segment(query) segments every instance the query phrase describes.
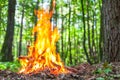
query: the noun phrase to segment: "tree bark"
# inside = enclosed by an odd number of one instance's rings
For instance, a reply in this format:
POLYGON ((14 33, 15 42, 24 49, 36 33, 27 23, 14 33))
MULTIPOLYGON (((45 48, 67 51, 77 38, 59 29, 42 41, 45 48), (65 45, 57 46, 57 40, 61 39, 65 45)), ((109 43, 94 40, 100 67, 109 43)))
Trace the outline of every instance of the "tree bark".
POLYGON ((87 24, 88 30, 87 28, 88 34, 88 50, 90 51, 87 51, 91 54, 89 55, 92 56, 91 43, 90 38, 91 40, 90 33, 90 27, 89 22, 90 24, 89 20, 90 16, 89 15, 89 6, 90 8, 89 0, 87 0, 87 24))
POLYGON ((102 12, 102 6, 100 4, 101 4, 100 0, 99 1, 99 5, 100 11, 100 31, 99 44, 99 51, 100 61, 104 60, 103 59, 103 37, 104 33, 103 29, 102 18, 103 17, 102 12))
POLYGON ((2 58, 2 61, 12 61, 13 60, 12 51, 12 45, 14 33, 14 24, 15 20, 14 22, 15 10, 16 0, 8 0, 8 18, 7 25, 7 29, 4 41, 1 51, 2 56, 1 60, 2 58))
POLYGON ((103 16, 103 20, 104 34, 104 57, 105 55, 104 60, 105 61, 106 59, 109 63, 110 62, 120 61, 120 0, 103 0, 102 12, 103 16))
POLYGON ((21 54, 22 48, 22 35, 23 29, 23 25, 24 13, 24 5, 25 5, 23 1, 22 6, 23 7, 22 10, 21 23, 20 33, 19 44, 19 51, 18 56, 22 55, 21 54))
POLYGON ((69 2, 69 15, 68 28, 68 35, 69 33, 68 38, 69 50, 69 54, 70 54, 69 58, 70 60, 70 64, 73 64, 72 59, 71 46, 71 36, 70 38, 71 32, 70 33, 71 29, 70 27, 71 25, 71 2, 69 2))
POLYGON ((81 0, 82 15, 83 17, 82 16, 83 24, 84 31, 83 36, 83 46, 84 52, 86 56, 88 62, 91 64, 91 62, 86 48, 86 29, 85 20, 85 16, 84 7, 83 0, 81 0))

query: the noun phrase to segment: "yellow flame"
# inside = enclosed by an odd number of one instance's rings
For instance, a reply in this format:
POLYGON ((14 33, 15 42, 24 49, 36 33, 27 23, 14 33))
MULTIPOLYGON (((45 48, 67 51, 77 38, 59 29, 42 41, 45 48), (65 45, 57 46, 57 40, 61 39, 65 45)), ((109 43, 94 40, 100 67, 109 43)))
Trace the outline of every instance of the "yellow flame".
MULTIPOLYGON (((50 20, 52 16, 53 12, 51 10, 50 12, 46 11, 43 8, 42 10, 38 10, 36 11, 35 9, 35 14, 37 15, 38 19, 38 21, 36 25, 33 29, 33 34, 37 33, 36 34, 36 39, 34 43, 28 48, 28 54, 25 58, 25 56, 19 58, 20 61, 22 65, 22 67, 19 72, 22 73, 26 74, 31 73, 36 73, 40 71, 48 69, 53 74, 68 73, 68 72, 65 68, 62 62, 59 54, 57 53, 56 52, 56 43, 58 40, 60 36, 58 32, 58 31, 57 27, 52 30, 52 26, 50 20)), ((53 2, 53 8, 55 5, 53 0, 53 2)))

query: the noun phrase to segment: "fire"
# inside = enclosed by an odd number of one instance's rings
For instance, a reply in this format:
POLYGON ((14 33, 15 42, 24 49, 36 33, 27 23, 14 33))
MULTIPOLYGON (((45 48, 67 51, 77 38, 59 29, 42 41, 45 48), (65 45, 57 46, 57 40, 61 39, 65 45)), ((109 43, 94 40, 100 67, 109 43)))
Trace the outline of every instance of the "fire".
MULTIPOLYGON (((34 42, 30 47, 29 45, 28 51, 28 55, 26 56, 20 57, 19 59, 22 66, 19 72, 20 73, 27 74, 32 73, 34 73, 32 74, 37 73, 44 70, 48 70, 53 74, 68 73, 68 70, 65 69, 63 62, 62 62, 59 54, 57 53, 56 52, 56 43, 58 40, 60 35, 59 35, 57 27, 53 29, 52 30, 52 26, 50 20, 52 16, 53 12, 54 11, 47 11, 43 9, 41 10, 39 10, 35 11, 36 16, 38 17, 38 21, 36 25, 33 29, 33 34, 37 35, 36 36, 36 38, 34 42)), ((54 3, 53 6, 55 6, 54 3)))

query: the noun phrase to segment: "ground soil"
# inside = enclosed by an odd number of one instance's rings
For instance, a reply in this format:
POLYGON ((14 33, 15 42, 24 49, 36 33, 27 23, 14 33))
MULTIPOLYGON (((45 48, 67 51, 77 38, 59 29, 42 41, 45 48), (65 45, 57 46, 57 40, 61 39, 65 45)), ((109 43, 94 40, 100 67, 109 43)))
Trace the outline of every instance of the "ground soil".
POLYGON ((72 72, 67 74, 62 74, 56 75, 50 74, 50 72, 48 70, 44 71, 34 74, 27 74, 29 75, 22 74, 18 74, 18 73, 7 70, 0 70, 0 80, 120 80, 120 62, 117 62, 113 63, 109 63, 111 64, 105 63, 103 63, 91 65, 87 63, 83 63, 79 65, 75 66, 67 67, 65 68, 67 69, 72 72), (108 73, 103 72, 108 69, 110 69, 111 71, 108 70, 108 73), (98 70, 100 69, 101 71, 98 70))

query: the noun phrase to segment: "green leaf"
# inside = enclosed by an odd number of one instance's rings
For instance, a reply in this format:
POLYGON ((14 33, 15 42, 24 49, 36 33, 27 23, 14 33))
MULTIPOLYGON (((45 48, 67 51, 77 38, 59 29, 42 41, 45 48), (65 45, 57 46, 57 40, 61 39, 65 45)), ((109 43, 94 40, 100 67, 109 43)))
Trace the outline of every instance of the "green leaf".
POLYGON ((105 80, 105 79, 101 77, 97 77, 99 78, 96 78, 96 80, 105 80))
POLYGON ((105 74, 106 73, 107 74, 112 71, 110 68, 107 68, 103 70, 105 74))
POLYGON ((0 70, 5 70, 6 68, 6 66, 5 65, 1 65, 0 63, 0 70))
POLYGON ((99 68, 95 71, 96 74, 100 74, 104 71, 100 68, 99 68))

